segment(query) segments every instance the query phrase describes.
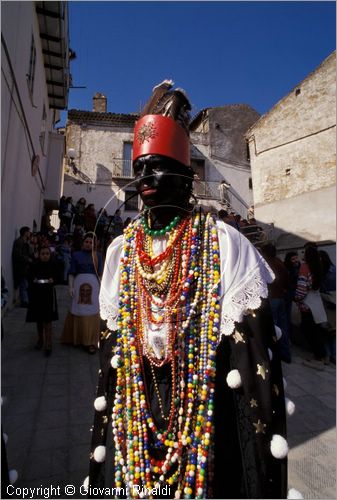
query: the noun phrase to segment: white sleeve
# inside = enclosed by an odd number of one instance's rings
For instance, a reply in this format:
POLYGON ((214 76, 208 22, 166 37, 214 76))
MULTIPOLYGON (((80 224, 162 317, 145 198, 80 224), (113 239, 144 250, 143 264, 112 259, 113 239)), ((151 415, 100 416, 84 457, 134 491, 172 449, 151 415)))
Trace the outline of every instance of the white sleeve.
POLYGON ((219 241, 221 269, 221 289, 220 293, 221 297, 220 301, 221 305, 221 320, 220 335, 229 335, 233 333, 235 326, 235 322, 241 322, 248 310, 253 310, 259 308, 261 304, 261 298, 266 298, 268 295, 268 284, 274 280, 274 273, 261 255, 248 239, 237 230, 221 221, 216 221, 217 226, 219 241))
POLYGON ((107 327, 111 330, 116 330, 119 311, 119 295, 120 273, 120 261, 123 249, 123 234, 114 239, 108 248, 106 256, 99 297, 100 311, 101 318, 107 321, 107 327))

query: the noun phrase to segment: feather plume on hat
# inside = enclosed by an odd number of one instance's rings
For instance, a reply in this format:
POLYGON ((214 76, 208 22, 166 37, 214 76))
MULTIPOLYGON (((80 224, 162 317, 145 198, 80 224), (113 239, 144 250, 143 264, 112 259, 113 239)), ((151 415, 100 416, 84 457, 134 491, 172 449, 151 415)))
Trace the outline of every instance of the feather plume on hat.
POLYGON ((173 80, 166 79, 154 87, 150 98, 144 107, 140 117, 151 114, 155 114, 168 117, 179 123, 183 127, 187 134, 189 133, 189 126, 191 105, 185 91, 180 88, 173 90, 171 90, 174 84, 173 80))

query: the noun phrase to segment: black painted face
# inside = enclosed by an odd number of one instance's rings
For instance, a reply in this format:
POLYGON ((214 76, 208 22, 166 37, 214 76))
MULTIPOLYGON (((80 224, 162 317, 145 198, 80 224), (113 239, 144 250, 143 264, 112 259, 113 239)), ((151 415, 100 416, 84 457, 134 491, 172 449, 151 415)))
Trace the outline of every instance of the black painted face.
POLYGON ((186 205, 189 199, 190 193, 189 187, 191 182, 187 177, 186 167, 178 165, 174 160, 158 155, 147 155, 137 159, 133 165, 136 183, 135 183, 137 190, 140 195, 142 200, 147 207, 152 208, 158 206, 181 207, 186 205))

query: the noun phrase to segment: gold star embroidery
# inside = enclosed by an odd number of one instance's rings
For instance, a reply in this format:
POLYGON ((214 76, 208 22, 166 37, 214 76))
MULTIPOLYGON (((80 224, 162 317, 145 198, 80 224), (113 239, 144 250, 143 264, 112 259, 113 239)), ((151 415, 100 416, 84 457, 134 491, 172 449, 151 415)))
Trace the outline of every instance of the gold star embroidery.
POLYGON ((102 437, 104 433, 104 429, 101 429, 101 435, 102 437))
POLYGON ((250 401, 250 404, 251 408, 256 407, 258 407, 257 400, 252 398, 250 401))
POLYGON ((266 426, 266 424, 263 424, 260 419, 259 419, 257 423, 253 423, 254 426, 256 430, 254 431, 257 433, 261 433, 265 434, 265 430, 264 429, 266 426))
POLYGON ((274 383, 272 390, 276 395, 277 397, 279 394, 279 390, 277 385, 275 384, 274 383))
POLYGON ((233 336, 232 334, 233 339, 234 337, 235 343, 236 344, 240 342, 246 343, 245 342, 243 335, 237 330, 235 330, 233 336))
POLYGON ((108 329, 104 331, 101 331, 101 339, 105 339, 109 337, 111 334, 111 333, 108 329))
POLYGON ((257 364, 257 375, 260 375, 264 381, 266 377, 266 373, 268 373, 268 368, 267 370, 262 362, 261 366, 260 364, 257 364))
POLYGON ((277 342, 277 337, 275 336, 271 337, 273 338, 274 342, 277 342))
POLYGON ((109 423, 108 422, 108 418, 105 414, 105 416, 103 416, 102 420, 103 424, 109 423))

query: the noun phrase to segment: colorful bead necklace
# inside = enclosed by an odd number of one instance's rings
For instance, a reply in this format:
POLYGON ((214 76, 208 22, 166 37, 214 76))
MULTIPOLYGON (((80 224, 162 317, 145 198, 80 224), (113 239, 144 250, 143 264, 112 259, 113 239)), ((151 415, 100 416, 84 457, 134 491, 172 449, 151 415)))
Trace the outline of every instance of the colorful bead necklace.
POLYGON ((121 262, 120 299, 116 354, 118 361, 116 390, 112 418, 113 433, 115 444, 115 487, 128 486, 131 498, 138 496, 135 486, 151 490, 168 484, 173 488, 175 498, 206 498, 211 469, 210 457, 213 428, 216 347, 218 337, 220 309, 219 301, 220 269, 219 246, 215 223, 210 215, 197 213, 190 217, 177 218, 166 228, 164 233, 155 233, 150 229, 145 217, 129 225, 124 234, 124 255, 121 262), (169 413, 165 415, 156 378, 156 370, 165 364, 171 364, 171 400, 169 413), (164 429, 158 429, 151 411, 145 375, 144 356, 148 359, 162 420, 166 422, 164 429), (165 250, 156 257, 153 253, 152 238, 165 236, 169 239, 165 250))

